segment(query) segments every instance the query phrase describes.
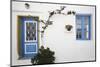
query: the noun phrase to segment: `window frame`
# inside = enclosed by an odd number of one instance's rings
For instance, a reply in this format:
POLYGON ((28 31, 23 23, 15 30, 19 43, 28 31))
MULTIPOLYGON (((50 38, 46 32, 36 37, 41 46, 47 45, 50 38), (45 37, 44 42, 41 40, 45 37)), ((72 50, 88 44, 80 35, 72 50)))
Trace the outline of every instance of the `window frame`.
POLYGON ((81 36, 82 34, 82 38, 77 38, 77 27, 76 29, 76 40, 87 40, 91 40, 91 18, 92 18, 91 14, 76 14, 75 18, 76 22, 75 20, 76 27, 77 25, 77 17, 81 17, 81 22, 80 26, 81 24, 82 33, 81 36), (85 29, 84 17, 85 18, 86 17, 87 16, 89 21, 88 24, 88 31, 83 30, 85 29), (88 38, 86 39, 85 37, 85 33, 83 32, 88 32, 88 38))

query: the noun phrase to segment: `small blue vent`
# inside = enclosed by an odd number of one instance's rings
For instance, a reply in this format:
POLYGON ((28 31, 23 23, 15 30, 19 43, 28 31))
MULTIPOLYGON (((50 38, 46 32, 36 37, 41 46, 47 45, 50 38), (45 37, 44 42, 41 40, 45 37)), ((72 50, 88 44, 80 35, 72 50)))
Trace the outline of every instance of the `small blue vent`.
POLYGON ((37 53, 37 43, 26 43, 25 46, 25 54, 32 54, 37 53))
POLYGON ((26 45, 26 52, 36 52, 36 45, 26 45))

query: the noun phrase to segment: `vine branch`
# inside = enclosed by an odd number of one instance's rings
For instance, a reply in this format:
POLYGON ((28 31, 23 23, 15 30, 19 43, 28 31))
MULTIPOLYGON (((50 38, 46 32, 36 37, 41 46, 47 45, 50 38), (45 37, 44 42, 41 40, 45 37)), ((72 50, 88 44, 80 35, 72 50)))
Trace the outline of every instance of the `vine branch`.
POLYGON ((38 21, 41 22, 46 26, 43 26, 42 29, 44 30, 40 31, 41 33, 41 37, 43 37, 44 33, 48 26, 53 24, 53 21, 50 21, 50 19, 53 15, 57 14, 61 14, 66 15, 73 14, 74 16, 75 12, 73 11, 68 11, 67 14, 61 12, 67 7, 63 6, 60 6, 60 9, 57 9, 53 11, 49 12, 49 15, 47 20, 46 21, 42 20, 38 21))

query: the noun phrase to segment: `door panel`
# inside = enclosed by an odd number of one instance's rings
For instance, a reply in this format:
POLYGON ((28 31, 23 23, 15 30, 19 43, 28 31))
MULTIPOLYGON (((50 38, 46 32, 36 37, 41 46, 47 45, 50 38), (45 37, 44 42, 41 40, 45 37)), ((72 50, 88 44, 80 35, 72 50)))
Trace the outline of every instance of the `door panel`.
POLYGON ((38 34, 37 30, 38 26, 38 17, 30 16, 19 16, 18 19, 18 50, 19 58, 30 58, 34 56, 38 53, 38 34))

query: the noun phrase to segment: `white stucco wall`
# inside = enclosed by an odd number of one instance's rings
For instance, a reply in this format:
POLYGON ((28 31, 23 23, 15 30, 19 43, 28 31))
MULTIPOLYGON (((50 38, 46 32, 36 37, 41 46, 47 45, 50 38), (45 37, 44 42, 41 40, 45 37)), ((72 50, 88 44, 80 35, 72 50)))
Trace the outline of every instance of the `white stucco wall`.
MULTIPOLYGON (((12 5, 12 65, 23 65, 32 64, 30 63, 30 59, 28 60, 18 60, 17 47, 17 16, 19 15, 26 16, 24 15, 29 16, 27 15, 35 16, 39 16, 40 19, 42 19, 46 20, 49 14, 48 15, 48 11, 51 11, 56 9, 60 7, 61 6, 66 6, 65 10, 62 12, 66 13, 71 10, 73 10, 77 13, 75 14, 91 14, 92 18, 91 27, 91 40, 76 40, 76 28, 75 15, 61 15, 57 14, 52 17, 51 20, 54 20, 53 25, 50 25, 46 30, 44 34, 44 36, 42 40, 41 41, 41 36, 39 32, 39 34, 40 38, 39 36, 39 44, 40 42, 39 46, 44 45, 45 47, 49 47, 51 50, 55 52, 55 56, 56 58, 55 63, 67 62, 84 61, 90 61, 95 60, 95 7, 85 6, 68 5, 54 4, 49 4, 37 3, 33 3, 29 2, 30 6, 30 9, 25 9, 24 4, 26 3, 24 2, 13 2, 12 5), (65 24, 66 25, 69 24, 73 25, 72 31, 71 32, 67 32, 65 28, 65 24)), ((41 31, 41 25, 43 24, 39 24, 39 28, 41 31)))

